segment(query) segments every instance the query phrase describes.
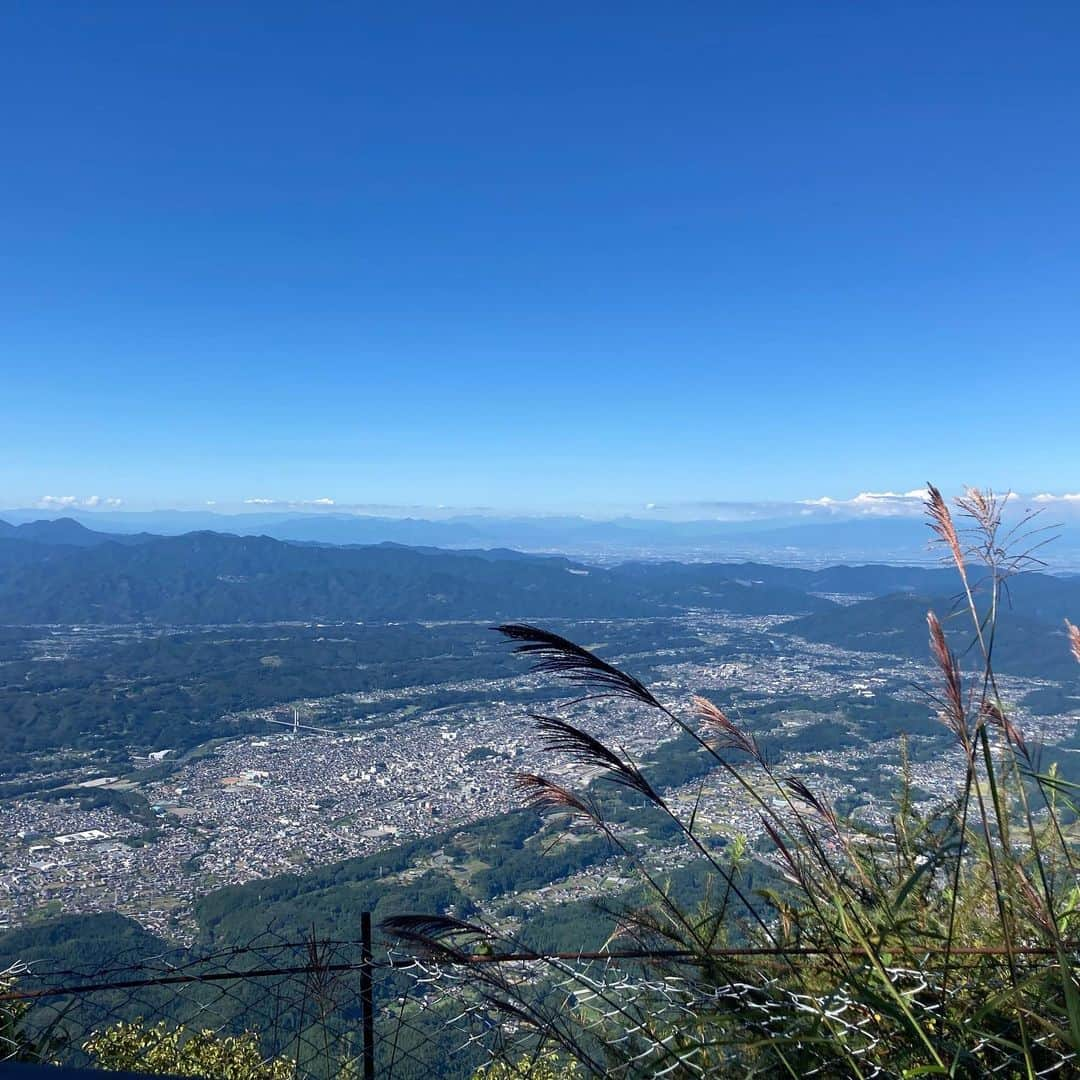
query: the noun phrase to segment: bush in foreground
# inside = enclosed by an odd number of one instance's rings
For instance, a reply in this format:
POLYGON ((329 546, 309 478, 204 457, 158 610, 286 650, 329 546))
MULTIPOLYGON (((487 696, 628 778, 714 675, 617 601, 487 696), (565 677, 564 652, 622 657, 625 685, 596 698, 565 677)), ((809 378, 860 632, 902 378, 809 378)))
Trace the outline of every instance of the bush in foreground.
POLYGON ((110 1071, 128 1071, 142 1074, 210 1078, 214 1080, 291 1080, 295 1074, 295 1064, 286 1058, 263 1059, 256 1034, 250 1032, 234 1036, 220 1035, 210 1030, 188 1032, 183 1026, 173 1026, 164 1021, 152 1026, 137 1021, 118 1023, 92 1035, 82 1046, 95 1067, 110 1071))

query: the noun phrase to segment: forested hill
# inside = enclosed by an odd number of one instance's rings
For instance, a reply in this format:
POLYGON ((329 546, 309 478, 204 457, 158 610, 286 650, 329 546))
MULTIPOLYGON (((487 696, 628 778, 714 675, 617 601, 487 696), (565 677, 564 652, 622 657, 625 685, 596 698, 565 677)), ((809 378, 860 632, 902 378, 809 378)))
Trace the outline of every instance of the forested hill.
POLYGON ((90 529, 70 517, 48 520, 38 520, 15 525, 0 519, 0 539, 17 540, 38 544, 83 547, 90 547, 110 542, 128 545, 138 544, 157 538, 150 533, 111 534, 90 529))
MULTIPOLYGON (((968 619, 954 616, 959 609, 957 598, 948 594, 928 595, 895 593, 817 613, 786 623, 780 630, 812 642, 915 659, 928 658, 926 613, 932 608, 941 618, 952 645, 965 666, 979 663, 968 619)), ((1061 680, 1074 687, 1080 678, 1065 632, 1064 620, 1080 616, 1080 579, 1057 579, 1031 573, 1013 580, 1000 608, 994 651, 996 668, 1003 673, 1061 680)), ((977 597, 981 608, 986 604, 984 594, 977 597)))
POLYGON ((139 622, 194 624, 304 620, 390 620, 424 618, 486 618, 525 612, 541 616, 559 614, 637 615, 645 605, 605 575, 582 572, 563 560, 538 559, 511 561, 443 553, 423 553, 400 547, 335 548, 295 545, 263 537, 237 537, 211 533, 194 533, 127 546, 109 543, 77 548, 41 547, 39 559, 22 557, 13 565, 0 558, 0 622, 116 623, 139 622))
POLYGON ((137 544, 100 543, 77 546, 0 537, 0 624, 153 622, 179 625, 306 620, 519 619, 651 616, 662 610, 691 606, 746 613, 806 614, 830 609, 830 602, 787 587, 733 581, 719 576, 704 587, 678 579, 641 581, 621 572, 584 566, 559 557, 527 556, 511 552, 452 552, 398 546, 336 547, 293 544, 268 538, 200 532, 174 537, 142 537, 137 544))

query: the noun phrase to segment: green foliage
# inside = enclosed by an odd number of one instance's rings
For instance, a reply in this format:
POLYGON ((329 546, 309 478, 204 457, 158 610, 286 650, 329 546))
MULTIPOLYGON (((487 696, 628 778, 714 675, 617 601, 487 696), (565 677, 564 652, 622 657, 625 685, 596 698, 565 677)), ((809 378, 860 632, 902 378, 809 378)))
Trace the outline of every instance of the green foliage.
POLYGON ((474 1073, 474 1080, 575 1080, 583 1075, 577 1062, 554 1053, 549 1053, 532 1058, 510 1062, 497 1061, 482 1067, 474 1073))
MULTIPOLYGON (((266 730, 265 720, 222 720, 225 715, 305 697, 321 697, 477 678, 496 678, 512 673, 506 658, 490 646, 489 636, 480 627, 360 626, 353 624, 337 626, 291 626, 161 633, 141 640, 95 643, 64 659, 37 661, 27 658, 7 665, 0 691, 0 761, 64 746, 121 751, 128 747, 187 749, 214 737, 266 730), (280 662, 270 666, 262 661, 271 654, 280 662)), ((436 693, 428 700, 432 708, 458 700, 452 693, 441 697, 436 693)))
POLYGON ((58 970, 68 969, 92 972, 121 962, 126 957, 136 958, 160 953, 168 949, 168 945, 159 937, 146 930, 133 920, 115 913, 64 916, 31 924, 0 934, 0 969, 28 958, 49 957, 49 966, 58 970))
POLYGON ((542 887, 610 857, 612 847, 601 837, 586 835, 572 843, 557 843, 552 835, 539 836, 544 820, 533 811, 517 811, 406 843, 372 855, 314 869, 303 874, 287 874, 217 890, 198 900, 196 908, 204 943, 216 945, 249 941, 271 925, 281 932, 306 933, 313 924, 345 936, 355 933, 362 911, 372 911, 376 923, 385 916, 409 909, 441 913, 453 910, 459 917, 469 917, 476 902, 542 887), (481 866, 470 875, 467 891, 441 870, 415 871, 436 853, 452 843, 476 853, 481 866))
POLYGON ((263 1059, 257 1036, 251 1032, 228 1036, 219 1035, 211 1030, 188 1031, 183 1026, 171 1027, 163 1021, 151 1027, 137 1020, 131 1023, 121 1022, 91 1036, 82 1046, 94 1066, 103 1070, 136 1072, 142 1074, 205 1078, 209 1080, 293 1080, 295 1063, 285 1058, 263 1059))
POLYGON ((121 789, 99 788, 61 788, 33 793, 31 797, 42 801, 51 802, 69 800, 77 802, 82 809, 110 808, 136 822, 151 828, 156 826, 158 819, 145 796, 136 791, 121 789))
MULTIPOLYGON (((5 666, 0 688, 0 769, 18 770, 25 755, 40 756, 63 747, 100 753, 104 771, 110 758, 126 761, 130 748, 192 750, 214 738, 267 730, 263 718, 247 719, 237 714, 300 699, 427 686, 424 707, 431 710, 476 698, 476 693, 454 688, 463 681, 505 678, 516 670, 484 626, 470 623, 427 626, 418 624, 362 625, 352 622, 333 624, 284 625, 155 631, 136 641, 126 634, 79 635, 79 646, 62 659, 35 659, 29 648, 5 666)), ((703 646, 693 635, 673 630, 669 620, 622 624, 618 631, 618 648, 630 651, 654 648, 658 641, 676 640, 688 653, 703 646)), ((60 650, 44 629, 23 631, 53 656, 60 650)), ((158 779, 176 769, 176 759, 140 772, 140 780, 158 779)), ((14 796, 44 785, 42 781, 1 785, 3 796, 14 796)), ((406 703, 390 694, 374 712, 395 709, 406 703)), ((341 717, 325 716, 320 724, 355 718, 344 705, 341 717)), ((364 707, 364 720, 373 721, 373 709, 364 707)), ((38 760, 35 772, 48 767, 48 762, 38 760)))
MULTIPOLYGON (((0 1061, 40 1061, 40 1050, 31 1034, 27 1030, 26 1019, 29 1008, 24 1002, 16 1000, 0 1001, 0 1061)), ((0 995, 9 992, 15 985, 16 968, 0 969, 0 995)))

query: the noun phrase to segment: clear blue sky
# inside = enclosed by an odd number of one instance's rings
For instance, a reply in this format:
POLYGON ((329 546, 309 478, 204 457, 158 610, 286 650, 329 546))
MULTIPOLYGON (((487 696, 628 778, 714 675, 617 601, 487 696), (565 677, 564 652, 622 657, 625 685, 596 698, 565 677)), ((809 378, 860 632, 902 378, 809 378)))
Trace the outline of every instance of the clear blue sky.
POLYGON ((119 497, 130 507, 266 498, 523 507, 708 499, 798 499, 971 482, 1055 492, 1080 489, 1080 62, 1080 11, 1075 4, 599 4, 115 3, 7 3, 0 18, 4 115, 0 165, 0 505, 27 504, 45 494, 119 497))

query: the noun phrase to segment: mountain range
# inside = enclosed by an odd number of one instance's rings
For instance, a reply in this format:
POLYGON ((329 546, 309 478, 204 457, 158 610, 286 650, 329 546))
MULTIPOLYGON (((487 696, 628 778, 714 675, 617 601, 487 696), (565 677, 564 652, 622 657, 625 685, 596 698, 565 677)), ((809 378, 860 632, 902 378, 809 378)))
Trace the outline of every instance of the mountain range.
MULTIPOLYGON (((646 617, 692 609, 803 616, 785 629, 815 641, 896 653, 904 631, 902 654, 925 655, 925 609, 932 605, 944 616, 956 604, 959 586, 954 571, 936 566, 840 565, 811 569, 752 562, 631 561, 599 567, 560 556, 530 554, 505 548, 448 550, 388 543, 342 546, 202 531, 173 536, 98 533, 69 518, 16 524, 0 522, 0 624, 148 623, 191 625, 300 621, 521 620, 646 617)), ((1005 616, 1017 624, 1060 630, 1065 618, 1080 619, 1080 577, 1027 573, 1010 581, 1005 616)))
MULTIPOLYGON (((451 549, 509 548, 536 553, 557 553, 596 562, 615 562, 635 558, 755 560, 775 564, 815 567, 833 563, 934 564, 938 555, 928 544, 929 532, 920 516, 832 517, 820 511, 797 514, 785 513, 752 520, 674 520, 626 516, 604 521, 572 516, 526 516, 458 515, 444 518, 394 517, 332 512, 255 511, 239 514, 176 510, 137 512, 111 510, 73 511, 63 518, 36 510, 0 511, 0 517, 16 527, 39 525, 42 517, 75 522, 116 539, 139 534, 176 535, 197 531, 268 536, 285 541, 343 545, 391 542, 412 546, 451 549)), ((1070 521, 1062 526, 1051 552, 1056 568, 1080 568, 1080 530, 1070 521)))
POLYGON ((306 620, 355 621, 528 618, 635 617, 690 606, 742 612, 802 614, 828 609, 832 602, 786 585, 713 574, 696 581, 678 573, 639 576, 631 569, 591 567, 562 557, 529 555, 509 550, 449 551, 392 544, 350 547, 291 543, 272 538, 197 532, 171 537, 143 535, 119 538, 90 532, 72 520, 0 529, 0 623, 133 623, 201 624, 306 620))

